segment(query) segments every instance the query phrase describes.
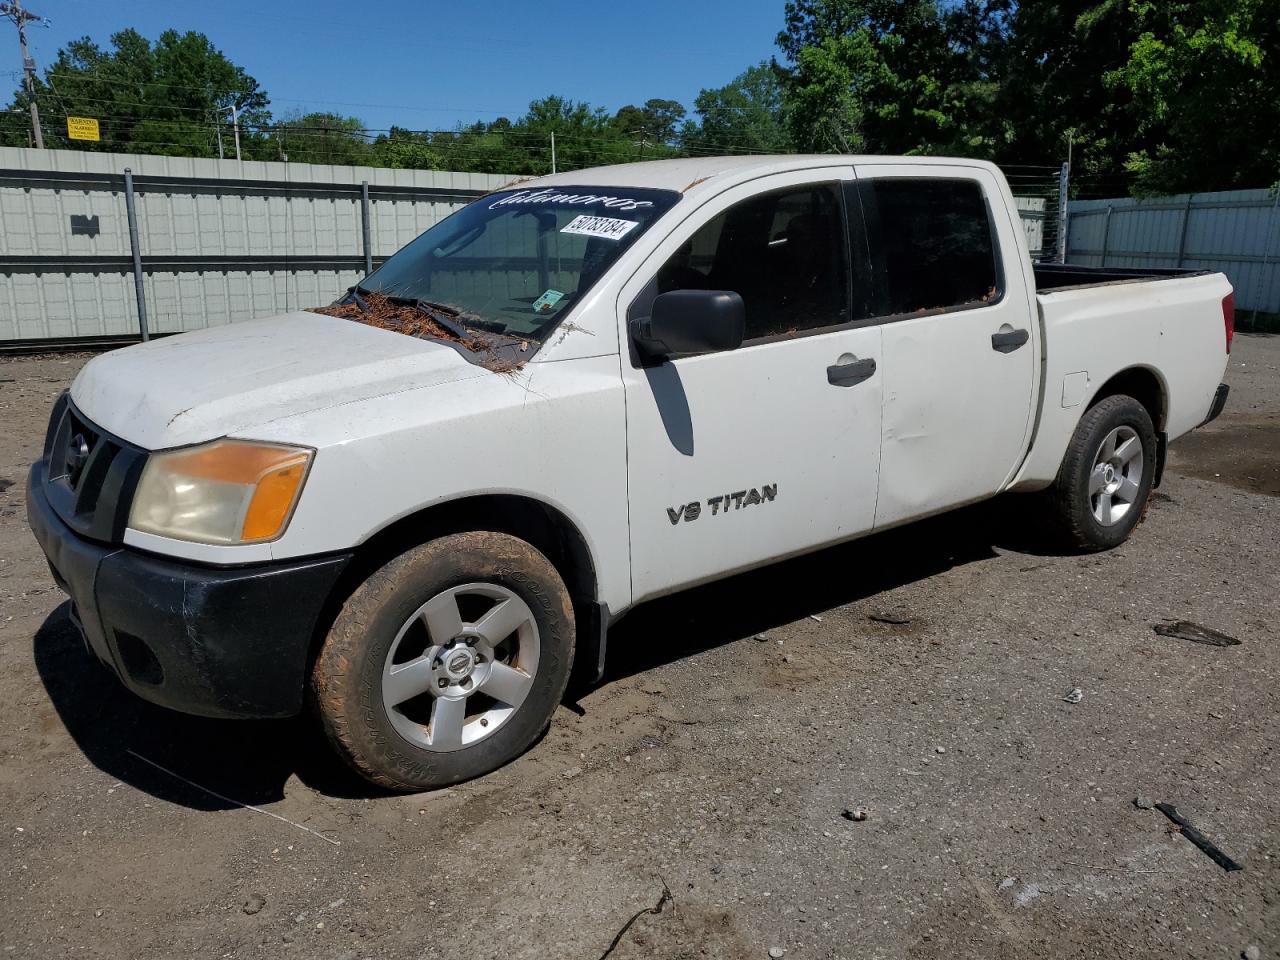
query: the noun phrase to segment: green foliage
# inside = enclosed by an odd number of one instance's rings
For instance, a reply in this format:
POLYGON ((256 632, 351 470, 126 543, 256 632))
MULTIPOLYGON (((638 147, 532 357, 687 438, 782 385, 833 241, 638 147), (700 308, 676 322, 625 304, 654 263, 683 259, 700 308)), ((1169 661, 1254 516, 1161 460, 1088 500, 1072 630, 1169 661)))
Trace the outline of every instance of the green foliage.
POLYGON ((677 127, 686 115, 686 108, 676 101, 663 99, 648 99, 642 107, 627 105, 620 109, 612 120, 619 133, 634 140, 638 139, 648 142, 667 143, 675 137, 677 127))
POLYGON ((1280 169, 1280 0, 1040 0, 1034 4, 1000 0, 789 0, 778 44, 783 56, 784 100, 796 145, 808 149, 904 154, 948 153, 1019 163, 1050 163, 1063 158, 1071 140, 1077 173, 1106 192, 1182 192, 1256 186, 1274 181, 1280 169))
POLYGON ((680 132, 680 143, 688 151, 698 153, 727 153, 750 152, 785 153, 792 149, 783 100, 783 91, 777 70, 766 62, 748 68, 723 87, 702 90, 694 102, 699 121, 687 120, 680 132))
MULTIPOLYGON (((220 127, 230 148, 230 109, 233 104, 240 110, 242 124, 249 128, 269 120, 266 95, 243 69, 231 63, 203 34, 164 31, 154 45, 132 29, 111 36, 111 50, 105 52, 87 37, 68 43, 37 82, 35 95, 42 117, 47 147, 127 151, 190 156, 217 156, 217 135, 220 127), (99 118, 101 143, 67 140, 65 123, 66 116, 99 118)), ((10 145, 26 145, 26 129, 8 124, 0 135, 10 145)), ((12 107, 27 110, 27 94, 19 89, 12 107)))
MULTIPOLYGON (((549 173, 554 134, 558 170, 688 154, 811 151, 967 155, 1009 163, 1056 164, 1072 142, 1075 177, 1105 193, 1202 191, 1272 184, 1280 174, 1280 0, 860 0, 786 0, 777 62, 755 64, 723 86, 700 91, 691 117, 677 101, 653 98, 613 113, 557 95, 533 100, 523 117, 462 125, 451 131, 367 131, 359 118, 329 113, 292 114, 273 121, 266 92, 199 33, 166 31, 154 43, 131 29, 114 34, 105 50, 86 37, 66 45, 38 81, 36 91, 48 146, 202 156, 233 155, 230 107, 239 110, 242 154, 248 158, 518 174, 549 173), (103 139, 98 145, 66 139, 63 117, 98 117, 103 139)), ((27 95, 20 89, 0 119, 0 144, 28 144, 27 95)))
POLYGON ((362 165, 370 162, 372 150, 360 119, 326 112, 296 113, 289 115, 271 131, 282 155, 295 162, 347 165, 362 165))
POLYGON ((948 152, 983 153, 984 137, 973 133, 975 107, 982 103, 982 76, 968 46, 954 42, 962 28, 971 32, 977 6, 969 3, 944 7, 935 0, 788 0, 785 10, 786 27, 776 39, 786 59, 784 95, 792 137, 803 150, 912 154, 948 152))
POLYGON ((860 29, 848 34, 822 37, 818 42, 798 48, 792 70, 788 76, 785 97, 787 123, 791 139, 801 150, 814 152, 859 153, 867 151, 867 139, 864 132, 868 98, 860 92, 873 72, 876 54, 873 42, 865 30, 860 29))
POLYGON ((1135 135, 1124 166, 1136 175, 1135 186, 1142 193, 1171 193, 1256 186, 1272 181, 1280 170, 1280 5, 1272 0, 1201 0, 1193 3, 1129 0, 1126 11, 1136 34, 1124 62, 1104 75, 1106 87, 1124 107, 1123 115, 1133 123, 1135 135))

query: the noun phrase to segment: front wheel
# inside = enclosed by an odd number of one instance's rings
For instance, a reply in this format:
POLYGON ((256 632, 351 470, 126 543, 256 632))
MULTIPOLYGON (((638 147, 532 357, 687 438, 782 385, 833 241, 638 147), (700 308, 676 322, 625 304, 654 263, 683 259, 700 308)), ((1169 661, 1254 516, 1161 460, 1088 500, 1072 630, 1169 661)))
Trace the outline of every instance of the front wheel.
POLYGON ((1083 415, 1071 440, 1054 486, 1049 491, 1050 512, 1058 531, 1067 544, 1082 551, 1098 551, 1114 547, 1125 541, 1142 517, 1153 482, 1156 457, 1156 434, 1148 411, 1132 397, 1118 395, 1105 398, 1083 415))
POLYGON ((498 532, 471 532, 444 537, 404 553, 371 575, 348 599, 325 640, 312 672, 313 697, 328 736, 344 759, 369 781, 390 789, 408 791, 440 787, 489 772, 522 753, 546 727, 565 689, 573 659, 574 625, 571 603, 562 579, 548 559, 526 542, 498 532))

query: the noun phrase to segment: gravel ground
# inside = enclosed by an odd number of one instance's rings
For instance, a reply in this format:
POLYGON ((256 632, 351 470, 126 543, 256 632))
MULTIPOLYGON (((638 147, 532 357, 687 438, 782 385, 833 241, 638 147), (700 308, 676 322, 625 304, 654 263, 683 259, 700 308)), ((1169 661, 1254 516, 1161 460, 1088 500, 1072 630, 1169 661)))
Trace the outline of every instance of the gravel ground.
POLYGON ((1232 398, 1222 419, 1174 446, 1165 483, 1131 542, 1108 554, 1081 558, 1040 553, 1002 500, 643 607, 615 629, 607 682, 559 711, 551 730, 527 755, 486 779, 410 798, 372 794, 339 770, 302 722, 219 722, 174 715, 136 700, 86 657, 24 520, 24 473, 42 441, 49 405, 85 358, 61 356, 0 361, 0 869, 0 948, 16 957, 600 957, 632 916, 610 957, 977 958, 1233 958, 1254 944, 1262 957, 1280 957, 1280 785, 1278 743, 1280 578, 1280 338, 1238 335, 1231 363, 1232 398), (1244 867, 1223 871, 1138 797, 1171 803, 1244 867), (1151 628, 1167 619, 1187 619, 1240 638, 1239 646, 1212 647, 1157 635, 1151 628))

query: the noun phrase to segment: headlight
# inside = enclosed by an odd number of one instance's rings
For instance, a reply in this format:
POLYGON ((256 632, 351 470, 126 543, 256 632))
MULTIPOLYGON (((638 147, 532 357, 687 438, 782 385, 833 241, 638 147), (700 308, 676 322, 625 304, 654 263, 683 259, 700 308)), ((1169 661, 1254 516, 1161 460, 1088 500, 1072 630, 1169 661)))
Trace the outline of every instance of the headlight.
POLYGON ((183 540, 214 544, 239 544, 273 540, 283 533, 299 496, 312 455, 310 450, 291 446, 222 439, 208 444, 149 455, 131 507, 129 526, 135 530, 183 540))

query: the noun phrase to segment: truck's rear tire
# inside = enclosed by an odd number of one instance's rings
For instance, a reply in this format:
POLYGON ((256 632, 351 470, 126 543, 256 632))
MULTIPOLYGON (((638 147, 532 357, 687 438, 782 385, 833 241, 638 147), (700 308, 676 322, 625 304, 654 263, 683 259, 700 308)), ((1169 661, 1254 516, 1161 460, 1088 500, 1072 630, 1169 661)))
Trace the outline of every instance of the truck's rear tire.
POLYGON ((444 537, 408 551, 373 573, 347 600, 327 636, 312 670, 312 691, 324 728, 339 753, 361 776, 386 789, 409 791, 440 787, 487 773, 521 754, 545 729, 565 689, 573 659, 575 628, 571 602, 563 581, 550 561, 528 543, 500 532, 469 532, 444 537))
POLYGON ((1050 518, 1055 531, 1068 547, 1088 552, 1110 549, 1124 542, 1143 516, 1153 481, 1157 450, 1155 430, 1148 411, 1132 396, 1114 395, 1100 401, 1083 415, 1071 440, 1054 486, 1047 492, 1050 518))

